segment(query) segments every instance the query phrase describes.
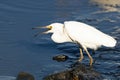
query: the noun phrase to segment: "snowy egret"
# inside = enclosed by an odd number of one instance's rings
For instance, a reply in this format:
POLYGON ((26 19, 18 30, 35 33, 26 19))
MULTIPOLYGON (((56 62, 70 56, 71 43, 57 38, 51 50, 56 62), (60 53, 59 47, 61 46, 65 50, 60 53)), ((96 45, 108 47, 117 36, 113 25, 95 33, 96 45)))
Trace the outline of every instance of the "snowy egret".
POLYGON ((51 37, 52 40, 57 43, 71 42, 76 43, 80 46, 81 46, 79 50, 80 50, 80 56, 79 61, 83 61, 82 60, 84 57, 82 51, 83 49, 86 52, 90 60, 89 65, 90 63, 90 67, 91 65, 92 67, 93 59, 87 49, 89 48, 95 50, 96 50, 100 47, 102 46, 109 47, 114 47, 116 45, 117 41, 113 38, 110 36, 106 34, 91 26, 81 22, 73 21, 65 21, 64 24, 60 23, 53 23, 47 26, 41 28, 45 28, 49 29, 48 31, 44 32, 45 34, 49 33, 53 33, 51 37))

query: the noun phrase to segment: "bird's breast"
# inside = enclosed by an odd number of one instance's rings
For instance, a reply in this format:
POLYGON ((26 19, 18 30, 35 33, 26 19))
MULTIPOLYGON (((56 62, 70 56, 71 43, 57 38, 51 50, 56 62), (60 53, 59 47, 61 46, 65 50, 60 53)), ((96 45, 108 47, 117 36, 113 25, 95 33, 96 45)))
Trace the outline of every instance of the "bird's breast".
POLYGON ((55 43, 61 43, 68 42, 72 42, 71 39, 64 34, 60 33, 54 33, 51 38, 55 43))

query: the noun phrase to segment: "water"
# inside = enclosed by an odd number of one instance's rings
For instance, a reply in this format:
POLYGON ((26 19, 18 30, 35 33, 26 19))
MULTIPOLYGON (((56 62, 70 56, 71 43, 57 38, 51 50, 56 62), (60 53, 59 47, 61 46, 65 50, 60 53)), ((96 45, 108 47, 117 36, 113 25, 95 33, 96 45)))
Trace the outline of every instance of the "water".
MULTIPOLYGON (((0 1, 0 74, 0 78, 6 80, 7 76, 9 80, 10 80, 10 76, 12 77, 17 76, 18 73, 22 71, 28 72, 34 75, 36 79, 37 80, 42 80, 43 77, 48 74, 64 70, 68 68, 69 68, 70 64, 74 63, 74 62, 79 56, 79 54, 77 50, 77 47, 73 47, 76 45, 70 44, 56 44, 51 41, 50 36, 51 35, 40 35, 37 37, 32 36, 38 31, 42 32, 42 30, 34 31, 31 28, 38 26, 42 26, 47 25, 53 22, 63 22, 66 20, 76 20, 81 21, 94 26, 104 32, 111 35, 116 38, 118 42, 116 47, 112 49, 107 48, 99 49, 93 56, 95 60, 94 67, 95 70, 99 72, 103 75, 105 80, 120 80, 120 46, 119 48, 120 42, 120 34, 120 20, 119 7, 116 7, 112 6, 117 10, 107 10, 103 7, 98 7, 102 4, 101 3, 93 4, 93 1, 85 0, 48 0, 50 1, 34 0, 3 0, 5 1, 0 1), (52 60, 52 57, 59 54, 63 54, 67 55, 72 58, 70 59, 65 62, 57 62, 52 60)), ((85 60, 84 58, 83 63, 88 64, 88 58, 85 54, 85 60)))

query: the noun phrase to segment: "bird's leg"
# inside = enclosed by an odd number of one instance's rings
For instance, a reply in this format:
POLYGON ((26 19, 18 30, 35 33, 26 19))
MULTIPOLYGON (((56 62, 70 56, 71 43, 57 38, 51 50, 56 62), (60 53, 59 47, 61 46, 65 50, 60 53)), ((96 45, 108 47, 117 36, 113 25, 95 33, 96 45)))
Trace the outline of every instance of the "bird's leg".
POLYGON ((93 60, 93 59, 87 49, 88 48, 84 48, 84 50, 85 50, 87 54, 90 59, 90 66, 92 66, 93 60))
POLYGON ((82 61, 84 57, 82 51, 81 47, 80 50, 80 57, 78 61, 82 62, 80 61, 82 61))

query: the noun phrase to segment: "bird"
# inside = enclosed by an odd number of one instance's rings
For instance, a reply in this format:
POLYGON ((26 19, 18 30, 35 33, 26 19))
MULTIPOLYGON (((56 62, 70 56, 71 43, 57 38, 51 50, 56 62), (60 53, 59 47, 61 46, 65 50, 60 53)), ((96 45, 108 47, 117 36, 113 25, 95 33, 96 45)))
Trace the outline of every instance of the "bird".
POLYGON ((38 28, 45 28, 49 30, 42 33, 46 34, 51 33, 52 33, 51 38, 55 43, 63 43, 68 42, 75 43, 80 46, 79 48, 80 54, 80 58, 77 60, 80 62, 82 61, 84 57, 83 54, 83 49, 86 52, 90 60, 89 63, 89 64, 91 67, 93 63, 93 59, 92 57, 88 51, 88 49, 96 50, 102 46, 109 47, 115 47, 117 42, 113 37, 107 34, 106 34, 94 27, 85 23, 77 21, 64 21, 63 23, 59 23, 55 22, 56 23, 50 23, 52 24, 42 27, 35 27, 38 28))

